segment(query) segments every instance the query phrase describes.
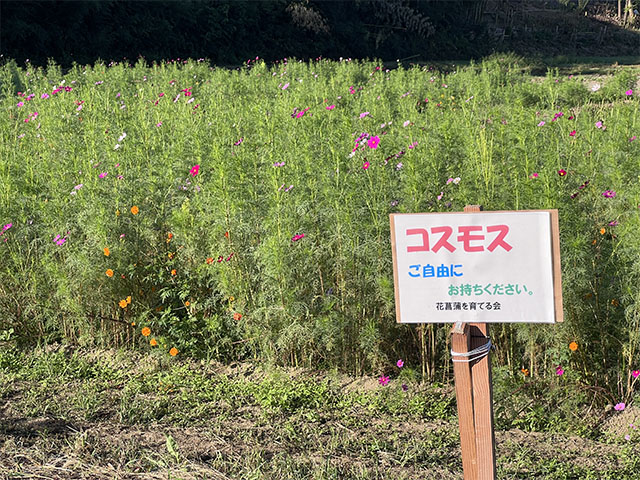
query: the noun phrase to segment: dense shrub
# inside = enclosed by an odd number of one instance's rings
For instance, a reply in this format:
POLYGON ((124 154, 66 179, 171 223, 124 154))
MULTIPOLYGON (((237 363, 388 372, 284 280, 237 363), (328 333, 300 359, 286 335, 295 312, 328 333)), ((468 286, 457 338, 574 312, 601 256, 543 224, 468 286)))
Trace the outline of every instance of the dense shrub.
POLYGON ((0 70, 2 85, 0 227, 0 331, 12 328, 20 344, 61 339, 82 344, 125 344, 222 359, 259 358, 284 364, 333 366, 357 372, 381 370, 398 355, 423 366, 429 376, 447 362, 447 327, 399 326, 395 324, 388 213, 459 211, 467 204, 482 204, 486 210, 556 208, 560 211, 565 323, 557 326, 501 325, 494 327, 497 361, 515 373, 526 367, 532 375, 554 375, 557 364, 581 372, 583 377, 629 396, 639 362, 639 258, 638 101, 631 84, 638 72, 620 71, 598 89, 585 89, 577 78, 563 78, 554 73, 533 83, 517 57, 499 56, 447 73, 431 68, 384 70, 379 64, 354 62, 282 62, 272 67, 259 60, 237 70, 211 69, 206 62, 77 66, 64 75, 57 66, 20 69, 10 62, 0 70), (571 341, 577 342, 577 352, 567 349, 571 341))

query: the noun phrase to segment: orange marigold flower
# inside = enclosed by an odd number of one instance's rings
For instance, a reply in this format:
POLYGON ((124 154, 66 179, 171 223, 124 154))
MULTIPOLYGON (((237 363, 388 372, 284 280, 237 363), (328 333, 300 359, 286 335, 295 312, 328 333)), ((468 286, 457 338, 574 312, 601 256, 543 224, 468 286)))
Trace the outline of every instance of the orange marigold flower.
POLYGON ((135 322, 131 322, 131 326, 135 326, 135 322))
POLYGON ((150 335, 151 331, 149 327, 143 327, 141 331, 141 334, 146 337, 150 335))
POLYGON ((124 309, 125 308, 127 307, 127 303, 126 300, 122 300, 119 302, 119 306, 124 309))
POLYGON ((169 243, 173 237, 173 235, 170 231, 167 235, 167 243, 169 243))
POLYGON ((618 300, 616 299, 612 299, 611 303, 612 305, 617 307, 619 304, 618 300))
POLYGON ((108 257, 110 254, 110 249, 108 247, 104 247, 103 251, 104 255, 108 257))
POLYGON ((528 376, 529 376, 529 370, 525 368, 522 368, 521 371, 525 377, 528 376))
POLYGON ((112 269, 107 269, 105 273, 106 273, 107 276, 111 278, 112 276, 113 278, 114 272, 112 269))
POLYGON ((599 231, 600 234, 603 235, 606 233, 606 229, 605 228, 601 228, 599 231))
POLYGON ((137 215, 139 212, 139 208, 135 205, 131 207, 131 212, 133 215, 137 215))
POLYGON ((190 302, 189 301, 185 301, 185 303, 184 303, 186 307, 189 307, 190 306, 190 302))
POLYGON ((233 316, 233 319, 237 321, 238 321, 242 318, 242 314, 238 312, 235 312, 233 316))
POLYGON ((224 235, 226 238, 229 238, 229 233, 227 230, 224 235))
POLYGON ((153 346, 157 346, 158 344, 155 338, 152 338, 150 341, 150 345, 153 346))
POLYGON ((169 352, 171 356, 175 356, 179 353, 178 349, 177 349, 174 347, 172 347, 169 352))
POLYGON ((578 349, 578 345, 577 342, 574 341, 569 344, 569 349, 572 351, 576 351, 578 349))
POLYGON ((174 253, 170 252, 167 254, 169 259, 173 259, 174 257, 174 253))
POLYGON ((214 260, 213 257, 209 257, 206 259, 206 263, 208 264, 212 264, 214 260))
POLYGON ((177 272, 176 269, 172 269, 171 271, 171 275, 174 276, 178 273, 177 272))
POLYGON ((131 296, 127 296, 126 300, 127 304, 130 304, 131 302, 131 296))

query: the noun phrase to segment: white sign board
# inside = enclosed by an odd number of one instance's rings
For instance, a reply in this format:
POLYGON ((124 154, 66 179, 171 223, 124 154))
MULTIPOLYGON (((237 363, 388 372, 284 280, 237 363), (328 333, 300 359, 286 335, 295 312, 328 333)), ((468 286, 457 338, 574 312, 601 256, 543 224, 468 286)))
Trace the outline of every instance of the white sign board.
POLYGON ((464 213, 390 214, 397 321, 401 323, 445 323, 462 321, 468 323, 495 323, 506 322, 551 323, 562 320, 562 309, 557 210, 552 210, 464 213))

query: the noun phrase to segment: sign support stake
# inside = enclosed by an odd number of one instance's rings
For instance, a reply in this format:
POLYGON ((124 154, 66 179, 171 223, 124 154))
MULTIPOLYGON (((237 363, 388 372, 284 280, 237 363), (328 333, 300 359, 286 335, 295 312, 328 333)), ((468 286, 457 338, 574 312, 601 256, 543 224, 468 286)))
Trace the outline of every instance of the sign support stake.
MULTIPOLYGON (((478 323, 466 324, 458 321, 451 330, 452 340, 452 349, 461 359, 454 358, 454 371, 461 443, 464 480, 496 480, 495 444, 493 410, 491 364, 489 351, 475 359, 468 353, 486 346, 490 341, 488 323, 478 323)), ((474 205, 464 207, 464 213, 480 212, 482 207, 474 205)))

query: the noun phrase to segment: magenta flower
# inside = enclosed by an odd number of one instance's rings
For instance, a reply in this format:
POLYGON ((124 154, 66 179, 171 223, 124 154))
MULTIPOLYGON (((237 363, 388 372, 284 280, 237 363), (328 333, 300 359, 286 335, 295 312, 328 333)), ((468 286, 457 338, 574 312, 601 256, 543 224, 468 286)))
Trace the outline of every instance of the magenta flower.
POLYGON ((289 86, 290 84, 288 81, 282 88, 282 90, 286 90, 289 86))
POLYGON ((628 96, 634 95, 633 94, 633 90, 631 89, 628 90, 624 93, 628 96))
POLYGON ((632 136, 629 140, 629 142, 631 142, 635 140, 636 140, 637 137, 636 136, 632 136))
POLYGON ((610 224, 607 225, 612 226, 616 226, 620 223, 619 222, 615 220, 608 223, 610 224))
POLYGON ((622 411, 624 410, 626 406, 625 403, 622 402, 615 405, 614 408, 617 411, 622 411))
POLYGON ((389 382, 389 377, 387 376, 380 376, 378 380, 380 385, 382 386, 386 386, 389 382))
POLYGON ((567 170, 561 169, 559 170, 557 171, 559 172, 557 172, 559 176, 566 176, 567 172, 565 171, 567 170))
POLYGON ((160 122, 156 124, 156 127, 161 127, 162 126, 162 122, 160 122))
POLYGON ((528 177, 532 179, 539 178, 539 174, 535 172, 533 173, 528 177))
POLYGON ((362 167, 364 169, 362 170, 367 170, 369 168, 370 164, 370 162, 366 161, 365 161, 362 167))
POLYGON ((234 143, 234 146, 237 146, 241 144, 244 140, 244 139, 242 136, 238 141, 234 143))
POLYGON ((569 135, 572 137, 576 135, 576 130, 572 130, 574 131, 571 131, 569 135))
POLYGON ((616 192, 612 190, 607 190, 601 194, 606 198, 615 198, 616 196, 616 192))
POLYGON ((296 234, 298 235, 294 235, 291 240, 292 242, 296 242, 305 237, 305 235, 303 234, 296 234))
POLYGON ((333 104, 331 105, 326 107, 327 110, 333 110, 335 107, 335 105, 333 104))
POLYGON ((402 384, 402 390, 405 392, 409 391, 408 390, 408 386, 406 384, 402 384))
POLYGON ((108 175, 108 172, 103 172, 99 174, 99 178, 103 179, 104 178, 108 175))
POLYGON ((22 107, 24 106, 24 102, 21 101, 17 103, 17 107, 22 107))
POLYGON ((536 126, 541 127, 545 125, 545 123, 546 122, 542 121, 536 126))
POLYGON ((192 177, 194 177, 198 174, 200 166, 201 165, 197 164, 195 166, 190 169, 190 173, 192 177))
POLYGON ((600 129, 600 127, 601 129, 603 125, 601 121, 599 121, 595 123, 595 127, 600 129))
POLYGON ((398 368, 402 368, 404 365, 404 363, 402 359, 399 359, 396 364, 398 368))
POLYGON ((564 370, 561 366, 557 366, 556 369, 556 373, 558 376, 562 376, 563 375, 565 371, 564 370))
POLYGON ((379 142, 380 142, 380 138, 376 135, 368 140, 368 144, 369 148, 376 149, 377 149, 379 142))
POLYGON ((640 375, 640 370, 635 370, 632 372, 632 376, 635 378, 638 378, 640 375))
POLYGON ((370 115, 370 113, 368 112, 364 112, 360 114, 360 119, 362 119, 370 115))

